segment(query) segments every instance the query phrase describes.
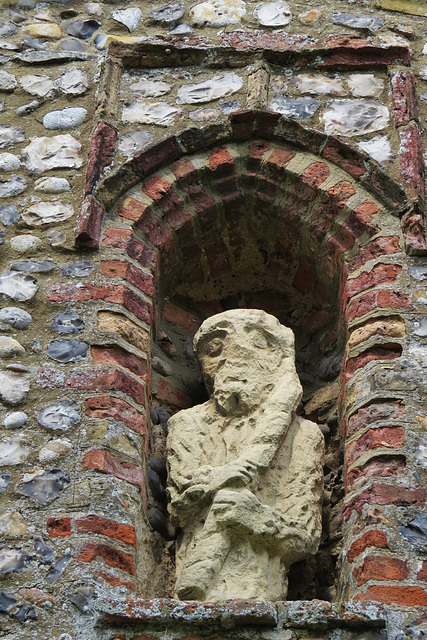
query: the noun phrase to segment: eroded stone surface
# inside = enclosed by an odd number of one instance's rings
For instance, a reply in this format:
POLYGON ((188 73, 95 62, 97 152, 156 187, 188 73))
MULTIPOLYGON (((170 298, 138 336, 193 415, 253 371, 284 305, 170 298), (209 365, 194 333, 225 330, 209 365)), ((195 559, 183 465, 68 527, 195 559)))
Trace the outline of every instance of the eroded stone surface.
POLYGON ((35 251, 42 245, 42 241, 38 238, 29 234, 23 234, 18 236, 13 237, 10 242, 12 249, 19 253, 31 253, 35 251))
POLYGON ((18 550, 5 547, 0 549, 0 574, 5 574, 22 571, 25 569, 25 565, 26 555, 22 552, 18 550))
POLYGON ((158 81, 154 81, 147 79, 143 78, 138 81, 130 85, 129 90, 134 96, 138 98, 157 97, 170 93, 172 86, 166 82, 158 81))
POLYGON ((42 173, 49 170, 61 168, 77 168, 81 167, 83 160, 79 157, 81 145, 74 137, 69 134, 64 134, 51 137, 44 136, 39 138, 35 138, 31 143, 22 150, 22 154, 23 162, 29 171, 35 173, 42 173))
POLYGON ((0 70, 0 91, 9 92, 13 92, 17 86, 17 82, 15 76, 3 70, 0 70))
POLYGON ((285 565, 316 552, 321 532, 323 437, 316 424, 294 416, 302 391, 295 369, 293 333, 263 311, 238 309, 213 316, 203 323, 194 340, 210 399, 205 403, 174 415, 168 420, 169 433, 168 440, 170 475, 171 511, 184 531, 177 549, 177 569, 176 592, 179 598, 212 601, 234 598, 279 600, 286 595, 285 565))
POLYGON ((64 438, 62 439, 56 439, 51 441, 40 450, 39 455, 39 459, 41 463, 49 463, 61 458, 67 454, 72 448, 72 443, 68 439, 64 438))
POLYGON ((321 115, 321 120, 324 122, 325 132, 329 134, 339 134, 348 137, 365 134, 383 129, 387 126, 389 118, 389 112, 388 108, 377 101, 371 100, 337 100, 330 103, 321 115))
POLYGON ((86 73, 79 69, 74 68, 66 71, 56 80, 55 85, 59 90, 66 94, 75 95, 84 94, 88 87, 88 79, 86 73))
POLYGON ((20 216, 18 211, 17 206, 10 204, 0 206, 0 220, 4 226, 9 226, 15 223, 19 220, 20 216))
POLYGON ((58 193, 67 192, 71 190, 69 181, 65 178, 53 177, 44 177, 37 179, 34 183, 34 187, 35 191, 40 191, 46 193, 58 193))
POLYGON ((337 13, 332 13, 332 21, 337 24, 348 26, 355 28, 363 28, 374 32, 384 26, 384 21, 378 16, 373 16, 368 14, 354 13, 356 14, 344 13, 337 13))
POLYGON ((27 413, 20 411, 17 412, 13 412, 8 414, 4 419, 3 424, 6 429, 12 429, 19 428, 25 425, 28 419, 27 413))
POLYGON ((24 354, 25 350, 19 342, 11 337, 5 336, 0 335, 0 358, 12 358, 24 354))
POLYGON ((18 170, 21 164, 19 157, 13 154, 5 152, 6 153, 0 153, 0 171, 6 171, 6 172, 18 170))
POLYGON ((28 527, 26 522, 23 516, 17 511, 12 511, 0 510, 0 535, 15 537, 20 536, 28 532, 28 527))
POLYGON ((74 215, 73 205, 57 201, 42 202, 34 204, 27 208, 22 215, 22 219, 30 226, 39 226, 59 222, 67 219, 74 215))

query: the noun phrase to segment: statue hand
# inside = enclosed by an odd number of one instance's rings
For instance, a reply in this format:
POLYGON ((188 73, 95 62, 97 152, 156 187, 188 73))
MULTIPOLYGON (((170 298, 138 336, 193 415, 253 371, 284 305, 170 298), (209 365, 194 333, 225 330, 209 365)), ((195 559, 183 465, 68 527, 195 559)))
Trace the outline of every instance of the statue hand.
POLYGON ((253 480, 256 475, 258 467, 256 463, 250 459, 243 461, 237 459, 234 461, 220 467, 212 469, 211 476, 211 480, 209 484, 209 491, 215 493, 224 487, 232 486, 235 487, 243 487, 247 485, 253 480))
POLYGON ((241 492, 231 490, 221 489, 217 494, 214 499, 211 510, 217 522, 229 527, 235 526, 244 528, 253 532, 257 521, 257 515, 262 507, 260 501, 250 491, 244 490, 241 492))

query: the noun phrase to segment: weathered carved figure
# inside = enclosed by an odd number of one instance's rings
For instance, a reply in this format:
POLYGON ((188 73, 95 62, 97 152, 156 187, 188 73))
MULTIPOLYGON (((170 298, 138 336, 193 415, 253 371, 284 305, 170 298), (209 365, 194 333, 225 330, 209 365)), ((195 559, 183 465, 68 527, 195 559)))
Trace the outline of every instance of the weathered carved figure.
POLYGON ((323 437, 317 425, 295 415, 302 391, 294 363, 294 333, 264 311, 240 309, 219 314, 205 321, 195 336, 194 343, 210 398, 206 403, 178 413, 169 420, 168 457, 170 476, 171 513, 183 531, 177 543, 176 595, 181 599, 214 600, 233 598, 280 600, 286 598, 288 569, 291 564, 317 551, 321 530, 323 437))

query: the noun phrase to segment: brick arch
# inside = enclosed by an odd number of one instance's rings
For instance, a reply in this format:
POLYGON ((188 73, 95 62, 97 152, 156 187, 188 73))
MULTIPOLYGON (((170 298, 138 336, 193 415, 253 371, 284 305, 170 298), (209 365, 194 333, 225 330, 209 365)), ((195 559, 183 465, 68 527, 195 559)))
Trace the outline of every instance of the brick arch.
MULTIPOLYGON (((78 226, 77 245, 96 245, 96 227, 91 224, 91 216, 104 208, 108 212, 103 223, 98 284, 51 290, 49 300, 98 300, 97 325, 92 357, 98 368, 84 379, 74 374, 72 385, 95 392, 85 401, 88 418, 118 420, 141 435, 143 457, 148 456, 151 442, 149 411, 152 391, 158 403, 179 409, 192 402, 185 391, 155 373, 154 388, 150 347, 151 329, 164 320, 188 337, 195 331, 203 316, 163 300, 177 288, 182 296, 194 288, 205 316, 219 310, 214 299, 202 295, 206 283, 217 294, 220 280, 232 273, 242 276, 246 261, 239 263, 241 246, 236 211, 251 218, 254 234, 245 236, 243 244, 260 238, 263 259, 270 265, 279 244, 291 237, 292 241, 280 246, 281 258, 276 264, 284 268, 300 302, 304 297, 304 277, 308 271, 314 278, 310 301, 322 286, 329 309, 334 311, 333 323, 341 327, 347 339, 339 405, 343 437, 350 439, 345 471, 347 490, 344 513, 346 544, 350 549, 375 545, 369 535, 365 546, 353 523, 364 504, 394 504, 389 487, 405 478, 406 459, 401 451, 404 404, 401 392, 376 390, 374 381, 368 392, 357 392, 361 377, 375 377, 386 362, 389 371, 401 358, 406 333, 403 315, 412 306, 402 278, 407 252, 423 250, 422 220, 414 202, 408 203, 407 194, 372 162, 343 143, 309 131, 274 114, 247 112, 231 115, 226 132, 215 126, 170 137, 152 146, 102 181, 87 208, 86 227, 78 226), (215 229, 222 242, 210 249, 212 234, 215 229), (274 218, 274 233, 267 234, 265 222, 274 218), (391 415, 392 426, 384 425, 384 415, 391 415), (392 429, 380 435, 380 428, 392 429)), ((85 455, 84 466, 91 473, 101 471, 141 488, 142 504, 146 510, 145 461, 139 470, 124 458, 103 449, 93 449, 85 455)), ((360 571, 360 554, 350 553, 343 563, 342 595, 369 601, 369 571, 360 571)), ((408 488, 398 504, 417 504, 425 498, 421 491, 408 488)), ((265 308, 265 300, 252 303, 265 308)))

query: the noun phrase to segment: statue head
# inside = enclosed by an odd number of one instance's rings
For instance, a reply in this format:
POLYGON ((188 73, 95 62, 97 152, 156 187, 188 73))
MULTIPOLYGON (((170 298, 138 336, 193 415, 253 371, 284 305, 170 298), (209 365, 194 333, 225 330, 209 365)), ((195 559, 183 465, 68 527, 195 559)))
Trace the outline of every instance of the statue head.
POLYGON ((224 415, 241 415, 250 412, 264 400, 272 390, 278 378, 278 371, 285 362, 287 369, 294 368, 294 336, 292 330, 281 325, 277 319, 261 310, 245 309, 235 309, 207 318, 194 337, 194 347, 200 363, 206 386, 220 413, 224 415))

